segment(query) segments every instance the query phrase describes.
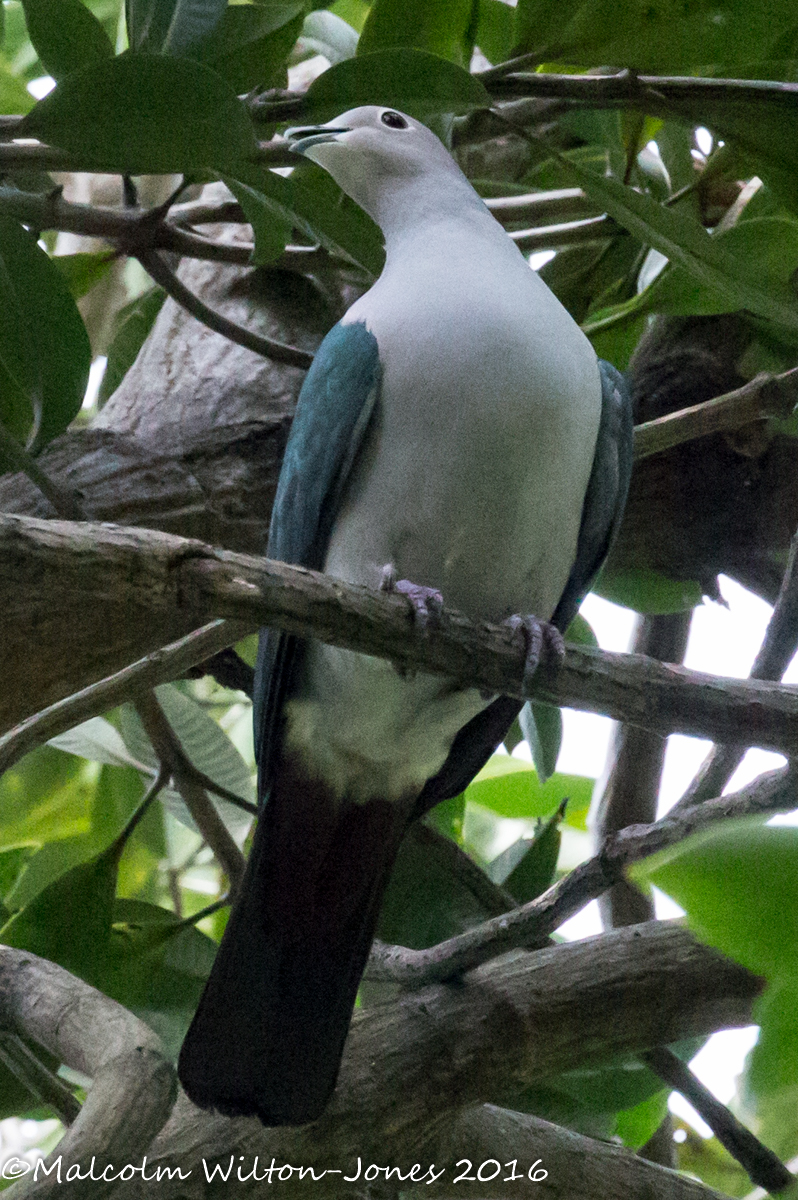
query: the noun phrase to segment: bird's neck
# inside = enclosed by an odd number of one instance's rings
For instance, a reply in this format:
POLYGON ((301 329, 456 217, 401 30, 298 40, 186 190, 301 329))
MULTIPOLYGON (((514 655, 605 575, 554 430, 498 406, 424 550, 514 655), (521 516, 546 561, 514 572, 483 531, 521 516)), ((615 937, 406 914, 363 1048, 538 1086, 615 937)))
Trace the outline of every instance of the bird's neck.
POLYGON ((382 230, 385 240, 387 262, 426 253, 435 248, 440 250, 442 243, 460 239, 470 240, 506 236, 466 179, 453 176, 446 180, 446 187, 431 189, 425 179, 406 181, 402 188, 385 197, 385 203, 377 203, 372 214, 382 230))

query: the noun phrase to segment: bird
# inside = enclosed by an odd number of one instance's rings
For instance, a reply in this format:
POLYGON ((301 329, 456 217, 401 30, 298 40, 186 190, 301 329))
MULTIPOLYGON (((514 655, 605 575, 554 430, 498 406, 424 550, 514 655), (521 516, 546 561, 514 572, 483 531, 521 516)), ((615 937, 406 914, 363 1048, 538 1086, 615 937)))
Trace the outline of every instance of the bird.
MULTIPOLYGON (((422 122, 392 108, 357 106, 326 124, 287 130, 291 148, 324 169, 382 230, 386 255, 383 272, 323 339, 300 391, 271 516, 267 556, 353 583, 404 594, 411 618, 423 625, 439 621, 442 600, 477 621, 516 623, 527 643, 527 672, 534 671, 542 644, 557 645, 605 559, 621 518, 631 473, 632 418, 628 392, 620 372, 600 361, 585 335, 489 211, 442 142, 422 122)), ((391 869, 408 824, 436 803, 461 792, 503 740, 522 702, 305 637, 261 630, 254 693, 254 723, 261 809, 245 873, 209 978, 179 1055, 178 1075, 190 1100, 224 1114, 257 1116, 265 1126, 308 1124, 323 1114, 336 1083, 346 1037, 391 869)))

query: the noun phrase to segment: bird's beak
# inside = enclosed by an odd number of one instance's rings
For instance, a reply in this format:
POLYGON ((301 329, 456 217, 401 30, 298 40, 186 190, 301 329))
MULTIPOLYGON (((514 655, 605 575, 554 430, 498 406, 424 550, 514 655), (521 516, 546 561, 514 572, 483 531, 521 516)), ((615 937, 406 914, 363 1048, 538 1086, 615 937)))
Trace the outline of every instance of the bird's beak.
POLYGON ((291 149, 300 154, 305 154, 310 147, 318 144, 335 141, 339 135, 350 132, 350 128, 344 127, 320 126, 308 126, 306 127, 292 127, 286 130, 284 135, 291 149))

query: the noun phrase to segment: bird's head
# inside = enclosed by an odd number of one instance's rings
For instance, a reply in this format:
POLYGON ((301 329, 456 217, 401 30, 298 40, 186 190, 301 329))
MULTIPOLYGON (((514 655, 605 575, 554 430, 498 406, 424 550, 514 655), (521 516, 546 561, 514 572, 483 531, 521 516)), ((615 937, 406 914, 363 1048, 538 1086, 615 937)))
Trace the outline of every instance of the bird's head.
POLYGON ((433 187, 437 176, 451 185, 452 178, 462 178, 460 171, 439 139, 420 122, 396 110, 377 106, 363 106, 348 111, 324 125, 296 127, 287 130, 285 135, 294 150, 322 166, 351 197, 379 222, 386 195, 394 196, 403 182, 412 183, 424 176, 433 187))

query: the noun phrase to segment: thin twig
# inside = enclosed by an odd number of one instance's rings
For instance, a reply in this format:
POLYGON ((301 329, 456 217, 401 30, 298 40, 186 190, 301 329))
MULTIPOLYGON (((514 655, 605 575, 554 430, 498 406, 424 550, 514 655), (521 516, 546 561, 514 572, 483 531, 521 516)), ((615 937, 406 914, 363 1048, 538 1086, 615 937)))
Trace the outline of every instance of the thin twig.
POLYGON ((738 817, 789 811, 798 807, 798 786, 795 775, 787 768, 764 775, 736 794, 718 798, 676 816, 670 814, 652 825, 631 826, 605 839, 597 855, 577 867, 537 899, 426 950, 416 951, 402 947, 380 948, 369 958, 368 978, 395 982, 411 990, 459 975, 513 949, 538 947, 564 922, 622 878, 626 865, 677 843, 698 830, 738 817))
POLYGON ((767 417, 789 417, 798 402, 798 368, 793 368, 780 374, 761 373, 741 387, 697 405, 668 414, 635 427, 634 436, 634 454, 637 461, 694 439, 739 428, 767 417))
POLYGON ((33 715, 0 738, 0 775, 25 754, 85 720, 105 712, 161 684, 181 677, 187 669, 236 640, 239 632, 230 622, 216 619, 180 639, 147 655, 115 674, 99 681, 33 715))
POLYGON ((4 459, 17 470, 25 474, 46 498, 59 516, 65 519, 80 521, 86 517, 83 509, 73 492, 52 480, 40 467, 31 454, 22 446, 0 420, 0 460, 4 459))
MULTIPOLYGON (((791 540, 787 564, 777 599, 762 643, 748 678, 763 680, 777 680, 781 678, 798 649, 798 529, 791 540)), ((747 747, 737 744, 719 744, 712 748, 690 785, 675 807, 679 811, 701 803, 711 796, 720 794, 744 756, 747 747)))
POLYGON ((244 857, 226 827, 203 787, 197 783, 195 774, 182 746, 153 693, 136 700, 135 706, 147 734, 160 761, 169 771, 174 782, 203 838, 210 847, 229 882, 231 895, 235 895, 240 885, 245 865, 244 857))
POLYGON ((557 249, 575 245, 603 241, 612 237, 621 232, 621 228, 613 219, 606 215, 602 215, 564 224, 541 226, 537 228, 510 232, 509 236, 523 253, 551 248, 557 249))
POLYGON ((760 1185, 770 1192, 780 1192, 793 1182, 793 1177, 777 1155, 762 1143, 699 1081, 686 1064, 668 1048, 660 1047, 642 1054, 641 1058, 660 1078, 689 1101, 711 1129, 719 1141, 744 1169, 753 1183, 760 1185))
POLYGON ((209 328, 238 344, 272 360, 308 370, 314 358, 311 353, 252 332, 243 328, 209 307, 197 296, 187 288, 156 251, 141 251, 136 256, 150 276, 179 304, 198 320, 209 328))
POLYGON ((0 1060, 25 1087, 42 1103, 53 1110, 65 1126, 72 1125, 80 1113, 81 1105, 73 1093, 34 1053, 17 1034, 7 1031, 0 1031, 0 1060))

